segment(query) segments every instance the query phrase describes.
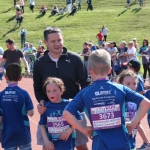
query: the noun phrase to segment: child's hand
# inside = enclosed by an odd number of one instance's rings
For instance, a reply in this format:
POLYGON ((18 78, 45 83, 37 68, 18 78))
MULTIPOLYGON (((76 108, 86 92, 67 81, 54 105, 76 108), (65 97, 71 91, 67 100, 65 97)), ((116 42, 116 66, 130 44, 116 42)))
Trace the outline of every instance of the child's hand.
POLYGON ((133 124, 132 126, 131 122, 126 122, 126 126, 129 134, 132 134, 132 132, 134 129, 133 124))
POLYGON ((62 140, 67 141, 72 132, 72 130, 73 129, 69 128, 67 129, 62 133, 61 134, 59 139, 62 140))
POLYGON ((93 128, 88 126, 84 128, 83 133, 89 137, 91 139, 93 139, 92 132, 93 134, 93 128))
POLYGON ((47 140, 45 143, 46 149, 49 150, 55 150, 54 145, 51 141, 47 140))

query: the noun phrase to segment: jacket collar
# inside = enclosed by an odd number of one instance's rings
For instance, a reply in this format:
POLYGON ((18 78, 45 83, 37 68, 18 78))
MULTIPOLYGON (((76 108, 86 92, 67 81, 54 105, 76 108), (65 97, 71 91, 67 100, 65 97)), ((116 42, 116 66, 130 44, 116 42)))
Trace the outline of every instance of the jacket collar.
MULTIPOLYGON (((62 54, 61 54, 59 59, 63 57, 67 57, 68 55, 67 50, 64 46, 63 48, 63 50, 62 54)), ((52 61, 48 54, 49 50, 46 50, 44 53, 45 60, 48 61, 52 61)))

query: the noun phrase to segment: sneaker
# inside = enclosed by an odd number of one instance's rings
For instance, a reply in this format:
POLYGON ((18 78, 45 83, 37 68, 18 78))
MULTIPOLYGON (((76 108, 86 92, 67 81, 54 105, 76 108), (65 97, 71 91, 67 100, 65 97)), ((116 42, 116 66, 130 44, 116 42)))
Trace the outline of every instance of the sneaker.
POLYGON ((150 150, 150 143, 143 143, 140 148, 135 149, 137 150, 150 150))

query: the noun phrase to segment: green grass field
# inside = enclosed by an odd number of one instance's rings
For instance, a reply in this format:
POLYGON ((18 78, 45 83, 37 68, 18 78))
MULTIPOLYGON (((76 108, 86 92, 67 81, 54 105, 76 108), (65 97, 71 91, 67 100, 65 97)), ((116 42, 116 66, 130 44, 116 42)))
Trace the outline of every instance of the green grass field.
MULTIPOLYGON (((109 29, 108 40, 116 41, 117 45, 121 40, 125 40, 127 42, 131 40, 136 37, 140 46, 142 45, 142 40, 145 38, 149 38, 150 21, 149 18, 150 2, 146 1, 146 7, 142 8, 139 7, 138 0, 131 0, 131 9, 126 9, 125 4, 126 6, 126 0, 104 0, 106 1, 98 0, 93 0, 93 4, 94 10, 92 11, 86 11, 87 5, 86 0, 82 0, 82 10, 77 12, 77 14, 73 16, 67 17, 67 15, 58 15, 50 17, 50 13, 52 9, 54 4, 58 4, 58 7, 65 6, 65 0, 57 0, 57 2, 53 0, 35 0, 35 9, 33 14, 29 8, 29 0, 25 0, 25 8, 24 19, 22 25, 28 32, 28 34, 26 38, 28 42, 33 43, 36 48, 40 40, 43 40, 43 30, 48 26, 57 26, 61 28, 63 32, 65 42, 65 46, 72 51, 78 52, 82 52, 82 45, 84 41, 88 41, 93 40, 97 44, 96 34, 98 33, 103 24, 109 29), (39 9, 42 4, 45 4, 48 9, 46 15, 43 16, 39 14, 39 9)), ((17 46, 20 48, 20 37, 19 32, 21 28, 18 27, 14 28, 15 10, 13 4, 13 0, 0 0, 0 4, 1 8, 0 13, 0 46, 6 49, 5 44, 5 39, 11 38, 15 40, 17 46)), ((76 0, 76 5, 77 3, 78 0, 76 0)))

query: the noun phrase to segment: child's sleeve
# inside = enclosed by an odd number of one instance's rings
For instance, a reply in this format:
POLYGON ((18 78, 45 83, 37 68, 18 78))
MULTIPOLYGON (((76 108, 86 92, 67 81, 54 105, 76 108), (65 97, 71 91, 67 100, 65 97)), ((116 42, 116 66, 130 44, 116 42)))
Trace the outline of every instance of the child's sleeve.
POLYGON ((84 104, 82 95, 82 91, 80 91, 74 98, 66 107, 65 110, 69 111, 72 115, 75 115, 77 111, 83 111, 84 109, 84 104))
POLYGON ((47 119, 46 112, 40 116, 40 119, 39 124, 42 125, 46 125, 47 123, 47 119))
POLYGON ((29 111, 29 110, 33 110, 34 108, 32 101, 28 93, 27 93, 25 101, 26 110, 29 111))
POLYGON ((124 87, 125 91, 125 101, 128 102, 132 102, 137 104, 138 106, 141 102, 145 97, 142 95, 134 91, 133 91, 130 89, 126 87, 124 87))

